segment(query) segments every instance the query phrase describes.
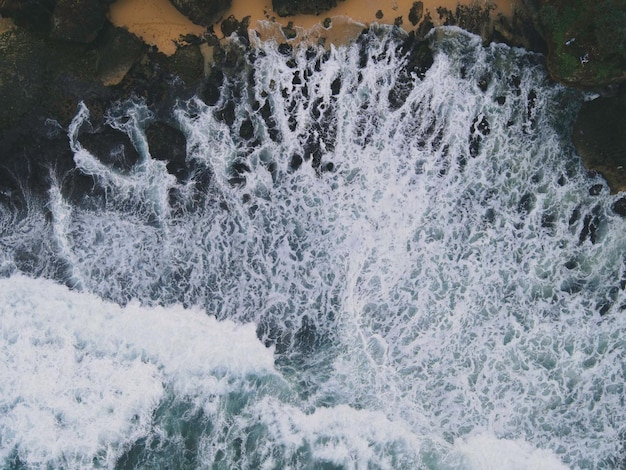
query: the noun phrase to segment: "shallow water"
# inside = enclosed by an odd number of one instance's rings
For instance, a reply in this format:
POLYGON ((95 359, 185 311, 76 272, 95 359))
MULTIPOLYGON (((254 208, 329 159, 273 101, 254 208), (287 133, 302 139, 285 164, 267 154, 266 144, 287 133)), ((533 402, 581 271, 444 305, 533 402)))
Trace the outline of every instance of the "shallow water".
POLYGON ((583 96, 550 82, 538 56, 501 45, 482 46, 478 37, 447 27, 431 35, 435 64, 423 75, 407 68, 396 31, 374 30, 350 47, 298 50, 289 58, 272 43, 260 43, 240 71, 227 76, 218 102, 209 106, 197 99, 179 104, 173 115, 187 138, 186 175, 175 178, 164 163, 151 157, 144 131, 153 118, 145 104, 129 101, 109 111, 109 125, 128 134, 142 158, 128 170, 111 155, 93 155, 81 145, 81 133, 90 116, 82 106, 67 132, 78 171, 93 178, 93 190, 79 201, 69 198, 62 178, 52 177, 47 201, 31 200, 25 210, 0 209, 1 322, 0 327, 0 455, 8 468, 615 468, 624 464, 624 346, 624 221, 610 210, 614 199, 603 181, 588 175, 570 146, 568 133, 583 96))

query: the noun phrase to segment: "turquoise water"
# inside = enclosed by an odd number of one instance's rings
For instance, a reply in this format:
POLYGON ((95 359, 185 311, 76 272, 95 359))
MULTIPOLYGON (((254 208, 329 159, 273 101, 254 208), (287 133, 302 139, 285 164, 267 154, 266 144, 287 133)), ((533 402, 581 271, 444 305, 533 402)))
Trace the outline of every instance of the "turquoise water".
POLYGON ((93 191, 79 202, 66 198, 63 180, 52 173, 47 201, 31 200, 26 211, 0 210, 0 334, 0 457, 8 468, 432 468, 618 468, 624 465, 624 346, 624 221, 610 210, 614 199, 601 179, 588 175, 569 144, 568 131, 584 96, 551 83, 538 56, 501 45, 482 46, 479 38, 448 27, 429 36, 435 62, 424 75, 410 68, 398 48, 402 38, 392 29, 373 30, 353 45, 329 49, 300 49, 288 58, 273 44, 256 42, 250 60, 225 78, 218 103, 209 106, 198 99, 179 103, 172 114, 187 140, 187 176, 176 179, 162 161, 152 159, 144 131, 153 118, 144 103, 132 100, 109 110, 109 125, 128 134, 142 158, 127 171, 111 163, 111 155, 92 155, 80 142, 90 111, 82 105, 67 133, 78 172, 93 178, 93 191), (220 118, 231 103, 232 123, 220 118), (252 136, 241 137, 243 124, 252 127, 252 136))

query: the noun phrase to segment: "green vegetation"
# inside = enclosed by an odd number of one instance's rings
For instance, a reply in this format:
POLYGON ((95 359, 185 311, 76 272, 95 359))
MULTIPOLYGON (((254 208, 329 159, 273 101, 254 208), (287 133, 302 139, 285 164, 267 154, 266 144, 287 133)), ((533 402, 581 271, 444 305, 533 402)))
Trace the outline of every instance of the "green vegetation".
POLYGON ((585 86, 601 85, 626 79, 626 0, 549 0, 540 9, 540 20, 549 43, 548 67, 555 79, 571 84, 585 86))

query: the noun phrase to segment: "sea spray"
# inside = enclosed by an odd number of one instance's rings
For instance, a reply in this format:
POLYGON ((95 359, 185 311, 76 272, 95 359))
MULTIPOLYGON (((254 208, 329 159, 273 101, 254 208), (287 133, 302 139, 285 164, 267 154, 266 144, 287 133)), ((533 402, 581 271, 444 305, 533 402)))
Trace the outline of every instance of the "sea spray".
MULTIPOLYGON (((197 98, 179 104, 173 114, 187 141, 187 173, 175 179, 164 164, 151 158, 144 132, 152 119, 144 104, 135 100, 116 107, 108 116, 112 127, 127 132, 141 157, 138 165, 125 172, 106 164, 107 156, 90 154, 79 144, 87 110, 81 107, 69 132, 78 171, 93 178, 93 189, 78 203, 67 205, 57 179, 51 178, 51 203, 32 203, 30 212, 17 216, 4 209, 1 234, 3 271, 51 277, 86 293, 65 293, 72 303, 92 294, 122 305, 139 301, 145 308, 194 306, 219 319, 247 325, 246 345, 273 348, 274 365, 263 375, 279 390, 277 399, 265 386, 266 378, 236 381, 240 394, 179 390, 172 386, 186 374, 175 372, 164 378, 165 357, 138 359, 146 371, 145 387, 156 387, 150 405, 126 404, 151 416, 137 426, 121 417, 119 437, 75 453, 81 466, 108 445, 116 450, 102 462, 122 467, 195 466, 258 468, 454 468, 499 467, 503 453, 521 468, 559 468, 558 460, 573 468, 613 468, 624 463, 624 249, 624 221, 610 210, 614 198, 600 179, 587 174, 569 143, 569 128, 583 96, 549 81, 539 56, 502 45, 483 46, 478 38, 455 28, 441 28, 429 36, 434 61, 426 73, 411 69, 397 29, 372 29, 348 47, 286 49, 257 41, 235 70, 226 72, 217 101, 208 105, 197 98), (215 397, 220 416, 203 411, 207 395, 215 397), (59 270, 51 259, 65 260, 59 270), (250 336, 251 323, 260 342, 250 336)), ((3 441, 4 454, 54 463, 58 453, 3 441)), ((192 351, 185 361, 200 366, 207 358, 192 351)), ((76 322, 66 335, 78 335, 83 327, 76 322)), ((3 325, 3 336, 13 338, 15 328, 3 325)), ((136 340, 125 337, 117 343, 126 348, 136 340)), ((236 372, 226 365, 220 374, 229 377, 236 372)), ((216 372, 200 367, 208 381, 216 372)), ((13 354, 10 338, 4 349, 13 354)))

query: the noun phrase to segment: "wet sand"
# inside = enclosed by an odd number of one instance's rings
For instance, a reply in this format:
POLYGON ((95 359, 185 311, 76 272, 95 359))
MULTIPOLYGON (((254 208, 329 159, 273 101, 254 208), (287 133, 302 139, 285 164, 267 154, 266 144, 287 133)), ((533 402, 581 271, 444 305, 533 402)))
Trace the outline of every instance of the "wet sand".
MULTIPOLYGON (((257 30, 261 39, 277 38, 283 40, 280 26, 285 27, 292 26, 298 33, 299 38, 315 41, 322 37, 334 44, 342 43, 357 35, 364 27, 373 23, 386 24, 394 24, 397 18, 402 17, 402 27, 408 31, 414 27, 408 18, 414 0, 347 0, 339 2, 336 7, 319 15, 299 15, 281 18, 273 12, 270 0, 253 2, 242 0, 233 0, 233 6, 224 14, 224 18, 232 15, 239 20, 250 15, 250 28, 257 30), (321 22, 330 17, 332 27, 328 29, 323 27, 321 22), (376 18, 379 9, 382 13, 382 18, 376 18)), ((110 6, 110 18, 113 23, 126 28, 167 55, 173 54, 176 49, 176 42, 184 34, 202 35, 206 28, 195 24, 183 15, 167 0, 118 0, 110 6)), ((496 5, 493 15, 501 13, 509 18, 512 14, 512 6, 515 0, 423 0, 424 14, 429 10, 434 23, 439 24, 436 8, 440 6, 454 10, 458 4, 496 5)), ((216 34, 221 35, 219 24, 214 27, 216 34)))

